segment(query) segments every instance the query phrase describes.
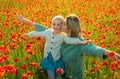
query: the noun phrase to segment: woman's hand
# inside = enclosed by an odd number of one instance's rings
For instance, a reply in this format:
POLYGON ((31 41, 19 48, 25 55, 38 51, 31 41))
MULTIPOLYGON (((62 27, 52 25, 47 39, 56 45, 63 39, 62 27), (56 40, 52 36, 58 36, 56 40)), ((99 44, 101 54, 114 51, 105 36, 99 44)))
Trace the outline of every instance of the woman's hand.
POLYGON ((118 61, 120 62, 120 54, 115 53, 113 57, 118 61))
POLYGON ((18 14, 19 15, 17 15, 20 22, 24 22, 25 21, 23 16, 18 14))
POLYGON ((113 52, 109 50, 106 50, 105 48, 104 55, 113 57, 115 59, 118 61, 120 61, 120 54, 113 52))
POLYGON ((23 37, 27 36, 27 34, 21 34, 22 38, 23 37))

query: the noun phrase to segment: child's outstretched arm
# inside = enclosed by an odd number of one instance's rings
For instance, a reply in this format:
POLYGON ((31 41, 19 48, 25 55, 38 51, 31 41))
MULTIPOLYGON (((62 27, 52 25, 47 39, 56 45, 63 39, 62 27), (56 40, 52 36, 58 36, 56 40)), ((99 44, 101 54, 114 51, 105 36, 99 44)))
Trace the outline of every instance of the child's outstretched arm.
POLYGON ((21 34, 21 36, 32 36, 30 37, 35 36, 40 36, 39 33, 40 32, 33 31, 25 34, 21 34))
POLYGON ((17 15, 20 22, 29 24, 30 25, 35 26, 36 23, 31 21, 31 20, 25 18, 21 15, 17 15))
POLYGON ((20 22, 25 23, 26 23, 35 27, 35 31, 43 31, 47 29, 48 29, 48 28, 40 24, 38 24, 34 22, 33 22, 30 20, 25 18, 21 15, 17 15, 20 22))
POLYGON ((72 37, 67 37, 67 35, 63 33, 64 38, 63 41, 68 44, 87 44, 93 42, 90 40, 82 41, 77 38, 72 38, 74 37, 70 38, 72 37))
POLYGON ((24 34, 20 35, 23 36, 28 36, 33 37, 34 35, 34 37, 38 36, 42 37, 46 37, 48 30, 44 30, 46 31, 38 32, 34 31, 24 34))

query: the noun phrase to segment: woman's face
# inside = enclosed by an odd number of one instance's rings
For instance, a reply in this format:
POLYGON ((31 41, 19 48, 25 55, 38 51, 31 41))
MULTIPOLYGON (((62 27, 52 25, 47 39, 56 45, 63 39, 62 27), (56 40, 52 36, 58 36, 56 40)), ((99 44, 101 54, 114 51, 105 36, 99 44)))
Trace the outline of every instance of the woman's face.
POLYGON ((68 29, 69 30, 66 22, 66 18, 65 20, 61 27, 61 31, 67 33, 68 33, 68 29))

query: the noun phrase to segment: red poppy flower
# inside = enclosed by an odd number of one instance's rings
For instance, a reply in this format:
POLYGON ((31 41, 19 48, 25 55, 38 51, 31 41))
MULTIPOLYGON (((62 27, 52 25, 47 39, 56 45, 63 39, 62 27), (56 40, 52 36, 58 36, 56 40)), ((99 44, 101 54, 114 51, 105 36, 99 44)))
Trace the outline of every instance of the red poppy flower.
POLYGON ((16 38, 16 34, 12 33, 11 34, 11 39, 12 39, 16 38))
POLYGON ((5 70, 7 71, 5 72, 11 73, 9 74, 16 73, 16 68, 12 65, 7 65, 3 67, 4 69, 5 70))
POLYGON ((0 78, 5 75, 5 71, 3 67, 4 66, 0 66, 0 78))
POLYGON ((30 58, 30 56, 26 56, 26 58, 24 59, 29 60, 30 58))
POLYGON ((22 74, 22 79, 27 79, 27 74, 22 74))
POLYGON ((120 70, 120 66, 118 66, 118 70, 120 70))
POLYGON ((93 73, 95 69, 93 67, 89 69, 92 71, 93 73))
POLYGON ((28 45, 27 43, 26 50, 30 50, 32 48, 32 44, 29 43, 28 45))
POLYGON ((27 67, 27 65, 23 65, 22 68, 22 69, 26 69, 27 67))
POLYGON ((62 74, 64 72, 62 68, 58 68, 56 71, 57 74, 62 74))
POLYGON ((27 71, 27 75, 32 76, 32 72, 31 71, 27 71))
POLYGON ((35 68, 39 68, 39 64, 35 62, 31 62, 30 65, 31 66, 33 66, 35 68))
POLYGON ((5 27, 8 27, 9 25, 8 21, 7 23, 6 21, 4 24, 5 27))
POLYGON ((105 61, 101 63, 104 65, 105 66, 109 65, 108 64, 108 62, 105 61))
POLYGON ((41 38, 39 35, 37 38, 36 36, 36 40, 40 40, 41 38))
POLYGON ((110 52, 110 56, 114 57, 113 56, 116 54, 114 52, 110 52))
POLYGON ((21 59, 18 58, 14 58, 14 61, 17 62, 21 59))

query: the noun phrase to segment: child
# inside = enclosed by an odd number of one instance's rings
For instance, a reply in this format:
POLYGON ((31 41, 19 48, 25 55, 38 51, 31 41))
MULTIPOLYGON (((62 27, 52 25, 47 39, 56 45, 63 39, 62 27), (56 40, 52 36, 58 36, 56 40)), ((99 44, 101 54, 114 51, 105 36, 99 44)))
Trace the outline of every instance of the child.
MULTIPOLYGON (((61 16, 55 16, 52 20, 52 28, 50 28, 44 31, 39 32, 33 31, 26 34, 22 34, 25 36, 39 36, 46 37, 46 40, 44 52, 44 56, 41 63, 41 67, 46 70, 47 70, 48 78, 49 79, 55 79, 56 75, 55 74, 57 68, 61 68, 64 69, 64 64, 62 60, 60 52, 61 44, 64 42, 70 44, 86 44, 91 42, 90 40, 88 41, 80 41, 79 39, 75 38, 71 38, 66 36, 65 33, 61 32, 61 26, 64 25, 64 18, 61 16)), ((21 16, 18 16, 19 20, 22 22, 28 23, 34 26, 35 26, 35 23, 21 16)))

